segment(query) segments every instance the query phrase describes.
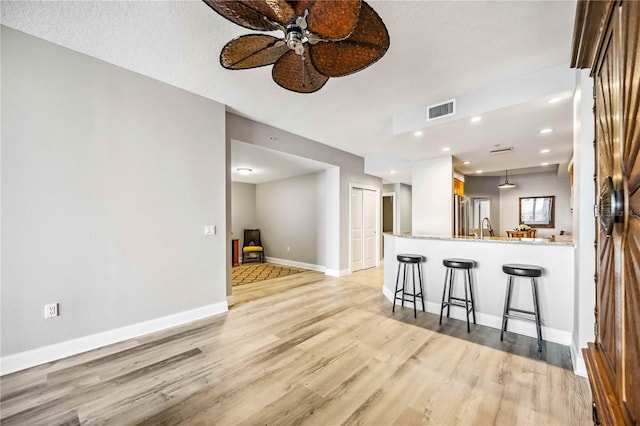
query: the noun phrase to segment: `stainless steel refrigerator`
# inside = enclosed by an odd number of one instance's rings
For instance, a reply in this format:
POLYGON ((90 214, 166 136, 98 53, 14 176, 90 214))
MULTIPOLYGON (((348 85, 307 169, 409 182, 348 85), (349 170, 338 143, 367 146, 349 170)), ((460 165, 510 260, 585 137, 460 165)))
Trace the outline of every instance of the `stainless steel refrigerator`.
POLYGON ((459 195, 454 195, 453 218, 453 236, 465 236, 469 235, 469 216, 471 207, 470 206, 470 199, 459 195))

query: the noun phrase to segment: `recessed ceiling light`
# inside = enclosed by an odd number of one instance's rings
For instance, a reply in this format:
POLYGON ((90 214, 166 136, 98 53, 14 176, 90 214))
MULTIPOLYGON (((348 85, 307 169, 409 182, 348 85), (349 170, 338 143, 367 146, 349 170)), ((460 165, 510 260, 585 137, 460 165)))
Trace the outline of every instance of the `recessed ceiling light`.
POLYGON ((467 165, 471 164, 471 161, 463 161, 462 163, 463 165, 467 165))
POLYGON ((540 150, 540 153, 545 154, 550 152, 550 149, 544 149, 540 150))
POLYGON ((250 174, 253 170, 250 168, 236 168, 237 172, 241 175, 246 175, 250 174))
POLYGON ((552 132, 554 130, 550 128, 546 128, 539 131, 540 134, 547 134, 552 132))
POLYGON ((397 173, 396 172, 395 170, 391 170, 390 173, 391 174, 393 175, 397 173))
POLYGON ((482 120, 482 117, 480 116, 476 116, 472 117, 470 121, 473 123, 476 123, 482 120))
POLYGON ((414 136, 422 136, 423 134, 423 132, 421 131, 416 131, 415 133, 414 131, 414 136))
POLYGON ((540 164, 542 165, 540 166, 546 166, 550 164, 548 162, 544 162, 540 164))
POLYGON ((446 152, 451 150, 451 148, 449 147, 445 147, 441 149, 443 150, 442 151, 446 152))
POLYGON ((556 97, 552 98, 547 101, 549 104, 553 104, 558 102, 562 99, 559 97, 556 97))
POLYGON ((483 170, 477 170, 476 173, 478 174, 482 174, 483 172, 483 170))

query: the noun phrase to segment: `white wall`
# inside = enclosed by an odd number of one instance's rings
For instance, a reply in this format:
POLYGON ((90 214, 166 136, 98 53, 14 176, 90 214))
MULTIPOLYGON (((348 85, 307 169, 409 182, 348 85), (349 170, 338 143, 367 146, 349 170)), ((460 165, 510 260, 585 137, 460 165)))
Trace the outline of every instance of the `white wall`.
POLYGON ((225 106, 154 80, 2 26, 2 236, 1 331, 3 372, 7 365, 3 357, 54 345, 64 353, 63 342, 209 306, 225 306, 226 209, 225 106), (60 302, 60 317, 43 319, 43 305, 60 302), (203 236, 203 225, 217 225, 217 235, 203 236))
POLYGON ((452 231, 453 189, 453 164, 451 155, 414 162, 412 168, 412 233, 417 234, 423 234, 437 236, 451 236, 452 231))
POLYGON ((258 226, 261 230, 262 241, 267 257, 304 263, 325 268, 326 240, 324 213, 325 187, 325 171, 256 185, 256 217, 258 226))
POLYGON ((574 94, 574 159, 573 232, 577 247, 575 267, 574 311, 575 315, 574 326, 574 339, 572 343, 572 358, 577 361, 574 365, 577 373, 587 376, 581 349, 586 347, 588 342, 594 341, 594 329, 595 285, 594 281, 595 267, 595 250, 593 244, 596 235, 593 207, 595 203, 593 176, 594 176, 594 157, 593 142, 594 138, 593 117, 593 100, 591 95, 594 81, 589 77, 590 70, 576 70, 576 90, 574 94))
POLYGON ((244 229, 254 229, 259 227, 256 217, 256 185, 247 183, 236 182, 232 182, 231 191, 231 224, 232 238, 239 239, 240 248, 243 243, 244 233, 244 229))
MULTIPOLYGON (((543 340, 570 345, 574 323, 573 306, 571 302, 574 278, 574 270, 570 267, 574 262, 574 248, 571 244, 553 243, 534 243, 472 239, 464 240, 429 238, 408 238, 385 235, 385 258, 383 294, 391 301, 393 300, 398 263, 395 255, 402 253, 412 253, 424 256, 423 270, 426 311, 439 316, 444 284, 445 270, 441 259, 452 257, 473 259, 477 263, 473 269, 475 310, 478 324, 499 329, 501 325, 507 277, 500 266, 505 263, 527 263, 541 266, 544 270, 542 277, 537 279, 538 296, 543 340)), ((513 306, 532 311, 533 304, 529 282, 525 279, 518 279, 519 284, 514 285, 512 297, 513 306)), ((534 322, 513 319, 509 321, 509 331, 530 336, 537 336, 534 322)), ((451 317, 465 320, 465 309, 451 308, 451 317)), ((458 282, 453 293, 459 297, 463 296, 462 274, 458 274, 458 282)), ((404 303, 412 310, 412 302, 404 303)), ((496 332, 495 339, 500 339, 496 332)), ((448 321, 445 317, 443 324, 448 321)))
POLYGON ((556 171, 547 173, 538 173, 513 176, 510 181, 517 185, 512 189, 504 189, 500 191, 500 236, 506 236, 506 230, 513 230, 519 223, 519 197, 555 196, 555 228, 538 228, 537 237, 549 237, 554 234, 559 234, 562 229, 568 233, 573 229, 570 205, 570 183, 568 177, 558 177, 556 171))

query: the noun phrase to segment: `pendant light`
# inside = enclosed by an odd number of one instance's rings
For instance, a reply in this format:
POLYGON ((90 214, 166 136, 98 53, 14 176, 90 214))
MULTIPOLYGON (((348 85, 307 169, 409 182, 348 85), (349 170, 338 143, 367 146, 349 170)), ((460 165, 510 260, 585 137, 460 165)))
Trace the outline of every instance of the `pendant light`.
POLYGON ((515 186, 515 184, 509 182, 508 179, 508 172, 509 171, 505 170, 505 182, 499 185, 498 186, 499 189, 505 189, 514 188, 515 186))

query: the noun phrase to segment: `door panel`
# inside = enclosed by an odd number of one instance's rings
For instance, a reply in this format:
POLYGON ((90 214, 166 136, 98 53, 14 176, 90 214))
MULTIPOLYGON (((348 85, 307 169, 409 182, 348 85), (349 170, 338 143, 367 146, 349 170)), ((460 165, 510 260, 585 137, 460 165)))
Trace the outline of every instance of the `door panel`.
POLYGON ((376 191, 370 190, 363 190, 363 213, 364 245, 364 268, 367 269, 376 266, 376 239, 377 235, 376 226, 376 191))
MULTIPOLYGON (((621 256, 620 234, 616 228, 612 235, 608 237, 601 228, 597 237, 598 260, 597 273, 600 284, 597 289, 597 298, 600 302, 597 308, 597 319, 599 330, 599 338, 597 343, 600 347, 608 368, 609 379, 614 382, 618 367, 617 341, 619 328, 617 312, 620 302, 618 283, 620 278, 621 256)), ((613 30, 608 46, 607 51, 596 79, 596 110, 605 113, 599 114, 596 122, 598 167, 597 172, 598 190, 600 191, 605 180, 609 176, 613 177, 615 186, 620 185, 620 173, 616 171, 616 167, 619 163, 619 127, 614 121, 619 98, 614 80, 616 75, 615 62, 611 57, 615 52, 617 38, 613 30)))
POLYGON ((351 197, 351 258, 352 262, 351 269, 353 271, 357 271, 364 268, 363 246, 363 239, 364 235, 363 226, 363 190, 359 188, 352 188, 351 197))
POLYGON ((624 345, 622 350, 623 366, 622 381, 623 389, 622 400, 632 419, 640 420, 640 256, 640 161, 638 157, 640 153, 640 89, 638 73, 640 69, 640 2, 626 2, 622 7, 627 9, 621 15, 622 66, 621 68, 623 117, 631 118, 622 122, 622 170, 627 182, 627 191, 625 191, 626 206, 628 206, 626 228, 623 241, 624 271, 622 286, 624 311, 623 320, 624 345))

